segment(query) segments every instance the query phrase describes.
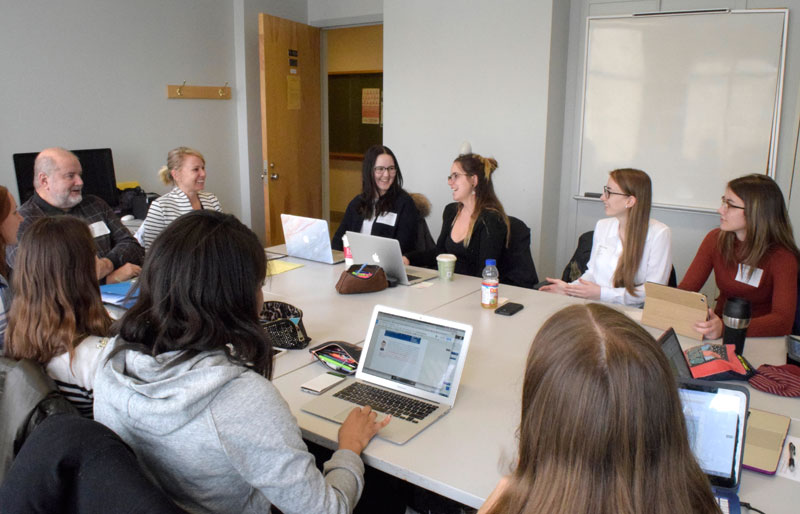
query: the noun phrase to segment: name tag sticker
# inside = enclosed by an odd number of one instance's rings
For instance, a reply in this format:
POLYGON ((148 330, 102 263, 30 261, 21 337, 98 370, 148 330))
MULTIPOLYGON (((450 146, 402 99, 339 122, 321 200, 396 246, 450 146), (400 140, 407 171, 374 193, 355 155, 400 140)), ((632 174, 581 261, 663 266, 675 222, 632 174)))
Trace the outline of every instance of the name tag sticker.
POLYGON ((89 228, 93 237, 96 238, 101 236, 110 234, 110 231, 104 221, 97 221, 97 222, 90 224, 89 228))
POLYGON ((752 272, 752 276, 750 273, 751 268, 748 266, 743 264, 739 264, 737 274, 735 278, 736 281, 749 285, 753 287, 758 287, 763 273, 763 270, 759 268, 755 268, 752 272))
POLYGON ((384 224, 391 226, 395 226, 397 214, 393 212, 390 212, 383 215, 377 217, 376 222, 384 224))

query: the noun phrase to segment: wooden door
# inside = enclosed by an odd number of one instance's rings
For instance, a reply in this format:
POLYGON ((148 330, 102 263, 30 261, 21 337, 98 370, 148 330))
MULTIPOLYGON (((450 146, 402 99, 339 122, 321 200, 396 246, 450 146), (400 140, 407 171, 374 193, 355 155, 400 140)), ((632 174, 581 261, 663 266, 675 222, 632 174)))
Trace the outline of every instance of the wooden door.
POLYGON ((282 213, 321 218, 322 204, 320 52, 320 29, 281 18, 259 14, 259 27, 262 121, 263 183, 265 208, 266 240, 269 245, 284 243, 280 217, 282 213))

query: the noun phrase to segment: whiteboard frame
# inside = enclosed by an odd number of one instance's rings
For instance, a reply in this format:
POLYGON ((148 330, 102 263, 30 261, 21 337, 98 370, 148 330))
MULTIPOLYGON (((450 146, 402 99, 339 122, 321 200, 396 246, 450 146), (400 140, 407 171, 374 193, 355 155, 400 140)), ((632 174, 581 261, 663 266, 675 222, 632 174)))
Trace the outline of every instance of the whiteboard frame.
MULTIPOLYGON (((776 166, 780 129, 783 88, 785 73, 789 12, 789 8, 766 8, 762 9, 705 9, 678 11, 661 11, 636 13, 621 15, 587 16, 584 40, 584 51, 581 108, 578 154, 578 174, 576 186, 577 190, 572 199, 580 201, 597 201, 598 199, 581 195, 580 189, 583 170, 583 151, 586 98, 586 89, 588 78, 589 28, 591 20, 612 19, 629 19, 645 17, 653 17, 695 15, 723 15, 757 13, 783 13, 784 17, 780 62, 778 72, 776 96, 775 100, 766 175, 774 179, 776 175, 776 166)), ((652 207, 696 213, 716 213, 715 209, 708 208, 654 203, 652 207)))

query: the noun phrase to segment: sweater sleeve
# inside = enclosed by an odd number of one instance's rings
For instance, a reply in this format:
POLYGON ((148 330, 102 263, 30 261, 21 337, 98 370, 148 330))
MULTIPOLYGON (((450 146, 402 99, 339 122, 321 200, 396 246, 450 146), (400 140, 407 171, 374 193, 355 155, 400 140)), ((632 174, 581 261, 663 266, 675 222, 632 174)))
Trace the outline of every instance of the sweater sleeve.
POLYGON ((713 255, 716 249, 719 230, 715 229, 708 233, 702 242, 694 259, 688 269, 683 279, 678 286, 679 289, 698 292, 703 286, 707 280, 713 268, 713 255))
POLYGON ((507 236, 507 228, 501 216, 497 213, 493 211, 486 211, 476 222, 473 232, 470 246, 477 243, 477 259, 474 264, 475 268, 469 273, 474 276, 480 277, 487 259, 494 259, 499 263, 504 248, 507 236))
POLYGON ((406 193, 404 193, 398 206, 398 214, 396 222, 396 238, 400 244, 402 253, 405 254, 411 251, 415 250, 419 220, 419 213, 411 197, 406 193))
POLYGON ((342 236, 344 236, 347 231, 360 231, 363 220, 358 213, 358 208, 359 196, 357 196, 348 204, 343 218, 331 241, 331 246, 333 250, 343 250, 342 236))
POLYGON ((773 282, 771 305, 771 311, 767 314, 752 319, 747 331, 747 337, 781 336, 791 333, 796 312, 797 292, 797 260, 791 252, 782 249, 775 252, 770 264, 773 282))
POLYGON ((446 253, 446 242, 448 235, 452 228, 453 221, 457 211, 457 203, 450 203, 443 210, 441 230, 434 249, 426 251, 417 250, 409 252, 405 255, 413 266, 436 267, 436 256, 442 253, 446 253))
POLYGON ((271 383, 250 371, 234 382, 246 381, 234 388, 229 385, 213 402, 209 415, 223 449, 231 464, 246 482, 259 491, 285 514, 325 513, 344 514, 352 512, 363 490, 364 465, 359 456, 348 450, 338 450, 324 466, 323 474, 316 468, 314 458, 307 450, 301 436, 300 430, 286 403, 271 383))

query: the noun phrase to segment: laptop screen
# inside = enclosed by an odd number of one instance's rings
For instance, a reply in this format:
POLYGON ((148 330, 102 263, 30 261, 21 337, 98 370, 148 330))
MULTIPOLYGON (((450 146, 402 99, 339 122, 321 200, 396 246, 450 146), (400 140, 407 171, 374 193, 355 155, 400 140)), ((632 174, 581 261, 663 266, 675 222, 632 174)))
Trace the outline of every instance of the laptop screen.
POLYGON ((709 478, 712 485, 734 489, 738 483, 742 459, 748 398, 746 392, 735 386, 721 386, 711 383, 705 385, 683 382, 679 384, 679 392, 686 421, 690 446, 701 468, 709 478))
POLYGON ((373 376, 416 388, 448 399, 452 393, 459 357, 463 348, 465 336, 464 330, 419 320, 408 318, 385 312, 378 312, 373 329, 362 371, 373 376))
POLYGON ((677 336, 674 330, 670 328, 662 334, 658 341, 669 362, 671 368, 676 377, 681 378, 692 378, 689 367, 685 360, 683 351, 677 336))

